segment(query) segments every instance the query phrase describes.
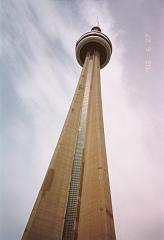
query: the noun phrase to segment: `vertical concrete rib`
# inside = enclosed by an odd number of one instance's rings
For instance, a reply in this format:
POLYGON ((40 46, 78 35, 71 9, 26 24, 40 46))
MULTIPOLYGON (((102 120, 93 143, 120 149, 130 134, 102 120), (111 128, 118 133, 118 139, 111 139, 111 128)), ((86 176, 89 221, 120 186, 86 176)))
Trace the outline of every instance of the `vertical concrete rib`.
POLYGON ((101 93, 100 80, 100 57, 98 52, 95 52, 95 59, 93 68, 92 83, 90 94, 88 113, 87 122, 87 127, 85 147, 84 162, 84 173, 82 186, 82 190, 79 222, 78 229, 78 240, 101 240, 116 240, 112 208, 110 190, 108 178, 108 172, 106 155, 105 144, 103 121, 102 112, 101 93))
POLYGON ((61 240, 63 232, 64 220, 67 205, 67 201, 71 178, 72 167, 75 151, 75 146, 76 146, 79 127, 84 93, 87 70, 88 62, 88 57, 87 57, 84 64, 78 84, 63 128, 58 142, 46 175, 32 211, 28 222, 21 240, 61 240))
POLYGON ((84 94, 82 107, 79 127, 77 141, 75 149, 75 153, 73 163, 71 178, 70 186, 67 205, 67 210, 66 210, 64 226, 63 233, 63 240, 73 240, 75 237, 75 231, 78 223, 77 222, 77 215, 79 195, 81 178, 82 176, 81 171, 82 173, 82 163, 83 153, 85 142, 86 129, 87 121, 87 116, 89 100, 90 88, 92 78, 93 66, 94 59, 93 58, 93 53, 89 52, 91 53, 88 53, 88 61, 86 79, 84 94))

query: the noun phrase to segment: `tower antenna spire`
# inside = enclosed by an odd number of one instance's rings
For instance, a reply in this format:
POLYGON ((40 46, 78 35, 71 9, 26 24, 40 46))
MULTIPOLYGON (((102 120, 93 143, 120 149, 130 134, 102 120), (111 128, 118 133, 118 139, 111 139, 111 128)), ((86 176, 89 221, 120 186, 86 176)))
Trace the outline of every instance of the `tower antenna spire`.
POLYGON ((100 27, 99 26, 99 19, 97 15, 97 19, 96 26, 100 27))

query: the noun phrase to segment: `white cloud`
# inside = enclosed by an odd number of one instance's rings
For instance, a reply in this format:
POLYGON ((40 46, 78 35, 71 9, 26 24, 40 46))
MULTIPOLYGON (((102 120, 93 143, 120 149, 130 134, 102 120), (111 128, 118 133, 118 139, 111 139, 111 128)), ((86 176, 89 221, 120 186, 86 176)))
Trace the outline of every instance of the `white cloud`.
MULTIPOLYGON (((128 55, 123 39, 130 37, 124 28, 119 28, 117 23, 112 14, 112 9, 107 1, 76 1, 73 9, 71 3, 64 7, 64 2, 54 1, 24 1, 18 3, 14 2, 8 9, 14 24, 6 31, 9 37, 15 30, 16 34, 14 41, 10 38, 6 38, 7 52, 13 60, 21 56, 25 63, 21 73, 10 79, 14 86, 14 90, 21 104, 21 108, 14 119, 14 124, 10 125, 8 132, 11 145, 8 152, 5 156, 7 160, 4 164, 4 168, 9 170, 10 176, 4 175, 5 195, 6 205, 4 214, 8 217, 10 208, 10 219, 4 219, 10 226, 10 231, 4 230, 3 239, 16 239, 20 238, 50 160, 61 130, 80 74, 80 68, 76 63, 74 50, 76 41, 84 31, 89 31, 99 16, 101 30, 111 38, 113 48, 113 52, 109 66, 101 71, 103 104, 107 151, 115 220, 117 236, 117 240, 142 240, 151 239, 147 233, 151 229, 142 225, 152 226, 154 221, 162 218, 161 210, 162 202, 162 188, 161 184, 162 174, 162 143, 164 139, 164 135, 160 130, 162 114, 153 116, 156 111, 152 112, 146 103, 141 101, 138 95, 133 96, 132 85, 129 86, 125 78, 125 71, 129 66, 125 65, 125 59, 128 55), (21 215, 17 215, 16 202, 19 203, 21 215), (17 229, 12 227, 17 221, 17 229), (29 46, 29 53, 24 49, 29 46)), ((20 62, 15 61, 14 69, 18 74, 21 67, 20 62)), ((131 81, 135 82, 134 86, 139 89, 138 79, 135 75, 131 81)), ((140 73, 140 77, 144 79, 144 73, 140 73)), ((154 225, 153 232, 158 227, 154 225)))

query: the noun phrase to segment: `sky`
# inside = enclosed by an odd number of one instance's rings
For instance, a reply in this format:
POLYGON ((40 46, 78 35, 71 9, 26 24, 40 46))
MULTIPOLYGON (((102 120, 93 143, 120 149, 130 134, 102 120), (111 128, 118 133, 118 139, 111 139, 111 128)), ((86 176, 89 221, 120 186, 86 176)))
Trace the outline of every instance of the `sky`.
POLYGON ((101 72, 102 95, 105 135, 116 235, 118 240, 164 240, 164 187, 163 183, 164 161, 164 78, 164 2, 160 0, 140 0, 136 1, 106 0, 83 0, 79 1, 51 0, 0 0, 0 104, 1 160, 0 185, 1 189, 0 200, 0 240, 19 240, 22 235, 50 161, 65 120, 80 74, 81 68, 76 61, 75 52, 75 43, 83 33, 88 32, 95 23, 98 15, 101 29, 111 40, 113 47, 113 51, 110 62, 101 72))

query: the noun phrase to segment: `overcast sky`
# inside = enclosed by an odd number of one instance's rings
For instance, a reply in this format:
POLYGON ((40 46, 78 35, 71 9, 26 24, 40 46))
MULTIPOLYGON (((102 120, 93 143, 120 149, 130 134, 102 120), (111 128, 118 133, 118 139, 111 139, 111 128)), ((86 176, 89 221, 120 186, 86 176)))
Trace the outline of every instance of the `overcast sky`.
POLYGON ((164 73, 164 31, 163 27, 164 17, 164 2, 160 0, 139 0, 135 1, 127 0, 72 1, 56 0, 0 0, 0 17, 1 21, 0 34, 0 77, 1 99, 1 173, 0 216, 1 224, 0 240, 20 240, 45 174, 67 114, 79 77, 81 69, 75 58, 75 44, 79 37, 84 33, 90 30, 95 23, 98 14, 101 29, 112 40, 113 52, 110 62, 101 72, 102 94, 106 144, 116 232, 117 240, 164 240, 164 187, 163 183, 164 167, 164 73))

